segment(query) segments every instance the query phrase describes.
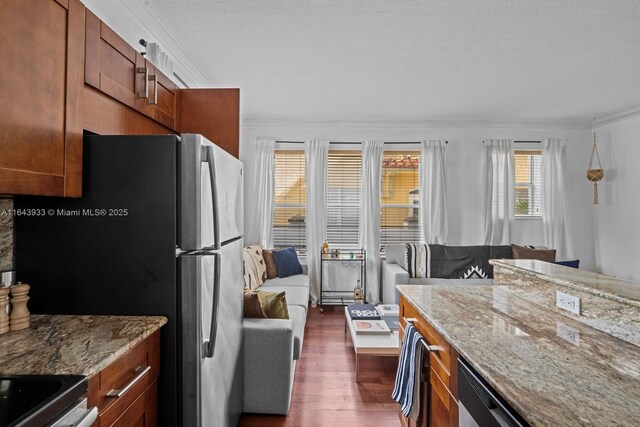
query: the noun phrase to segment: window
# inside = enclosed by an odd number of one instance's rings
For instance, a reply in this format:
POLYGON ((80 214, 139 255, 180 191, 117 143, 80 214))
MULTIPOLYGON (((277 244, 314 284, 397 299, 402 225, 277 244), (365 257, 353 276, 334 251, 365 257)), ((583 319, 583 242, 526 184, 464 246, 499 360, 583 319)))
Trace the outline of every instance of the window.
POLYGON ((421 221, 419 199, 419 179, 420 151, 384 151, 383 156, 381 178, 381 250, 388 244, 395 243, 419 243, 421 239, 421 221))
POLYGON ((515 213, 516 217, 523 217, 542 218, 542 173, 541 168, 542 158, 540 150, 515 150, 514 154, 515 172, 515 213))
POLYGON ((273 225, 273 242, 275 247, 294 247, 298 251, 303 253, 306 249, 306 193, 305 170, 305 156, 303 150, 276 150, 274 165, 274 202, 273 225))
POLYGON ((342 248, 356 248, 358 244, 358 238, 361 201, 361 152, 353 150, 329 150, 327 170, 327 191, 326 195, 327 211, 327 241, 331 247, 342 248))

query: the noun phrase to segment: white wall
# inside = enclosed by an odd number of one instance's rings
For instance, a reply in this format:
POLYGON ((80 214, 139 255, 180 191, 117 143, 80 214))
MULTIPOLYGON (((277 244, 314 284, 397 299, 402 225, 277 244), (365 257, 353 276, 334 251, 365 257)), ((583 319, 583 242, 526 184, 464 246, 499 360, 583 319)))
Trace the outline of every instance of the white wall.
MULTIPOLYGON (((590 151, 590 131, 583 129, 539 129, 514 126, 490 127, 481 124, 467 125, 463 124, 449 127, 390 126, 334 125, 308 125, 256 123, 244 122, 239 158, 245 162, 245 177, 246 213, 254 210, 252 182, 254 178, 252 172, 255 138, 272 138, 278 140, 302 141, 306 139, 324 138, 334 141, 361 141, 367 139, 378 139, 386 141, 416 141, 424 139, 445 139, 449 141, 447 148, 447 188, 449 223, 449 234, 448 243, 452 245, 471 245, 483 243, 482 217, 482 196, 481 192, 483 139, 492 138, 508 138, 518 140, 539 140, 545 138, 568 138, 567 159, 567 204, 569 219, 569 230, 574 257, 581 260, 581 267, 593 270, 595 254, 593 246, 593 219, 591 211, 591 187, 585 177, 590 151)), ((542 220, 516 220, 513 236, 513 243, 543 245, 542 220)), ((248 242, 256 237, 247 235, 248 242)))
POLYGON ((640 113, 630 118, 597 128, 597 143, 605 174, 603 181, 599 185, 599 205, 592 207, 595 226, 596 269, 605 274, 640 282, 640 262, 638 262, 640 251, 640 190, 638 186, 640 182, 640 113))

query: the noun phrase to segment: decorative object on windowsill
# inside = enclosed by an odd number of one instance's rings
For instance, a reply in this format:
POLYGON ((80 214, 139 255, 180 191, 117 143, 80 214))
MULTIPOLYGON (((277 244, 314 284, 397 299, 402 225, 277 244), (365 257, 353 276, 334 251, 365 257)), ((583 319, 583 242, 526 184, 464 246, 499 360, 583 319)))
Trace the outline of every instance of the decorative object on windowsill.
POLYGON ((592 151, 588 169, 587 172, 587 179, 594 183, 593 196, 593 202, 595 205, 599 205, 598 198, 598 192, 597 183, 603 179, 604 175, 604 171, 601 164, 597 147, 596 141, 595 120, 594 116, 593 135, 593 140, 592 151), (598 168, 593 168, 594 156, 597 160, 598 164, 598 168))

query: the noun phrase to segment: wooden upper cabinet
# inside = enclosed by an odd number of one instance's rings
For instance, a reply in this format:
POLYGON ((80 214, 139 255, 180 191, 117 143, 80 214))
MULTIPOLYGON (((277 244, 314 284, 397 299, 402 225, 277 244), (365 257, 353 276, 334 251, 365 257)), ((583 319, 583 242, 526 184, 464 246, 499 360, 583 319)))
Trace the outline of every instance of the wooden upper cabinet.
POLYGON ((161 73, 135 49, 92 13, 88 10, 86 22, 86 46, 85 83, 129 107, 149 117, 170 129, 175 129, 176 98, 176 86, 171 80, 161 73))
POLYGON ((84 64, 85 7, 77 0, 21 0, 3 2, 0 17, 0 62, 4 65, 0 77, 0 194, 25 194, 79 197, 82 190, 82 123, 81 110, 84 64))
POLYGON ((146 101, 149 95, 148 87, 148 71, 145 67, 146 62, 143 56, 126 42, 91 12, 87 10, 86 23, 86 37, 85 50, 86 54, 85 67, 85 83, 94 87, 109 96, 134 109, 143 113, 146 111, 146 101))
POLYGON ((181 133, 196 133, 201 134, 237 158, 239 154, 240 114, 240 91, 236 88, 215 88, 211 89, 178 89, 178 98, 177 131, 181 133))
POLYGON ((145 66, 148 71, 147 88, 149 92, 145 114, 156 121, 171 129, 176 129, 176 108, 177 86, 167 77, 158 70, 147 60, 145 66))

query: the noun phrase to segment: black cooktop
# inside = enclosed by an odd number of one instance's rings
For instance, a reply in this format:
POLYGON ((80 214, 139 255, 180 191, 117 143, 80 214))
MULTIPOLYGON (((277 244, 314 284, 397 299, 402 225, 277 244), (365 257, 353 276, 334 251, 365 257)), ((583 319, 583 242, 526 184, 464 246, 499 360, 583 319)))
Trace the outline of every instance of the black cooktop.
POLYGON ((88 382, 86 376, 66 375, 22 375, 8 376, 0 375, 0 427, 12 427, 41 426, 46 424, 88 391, 88 382))

